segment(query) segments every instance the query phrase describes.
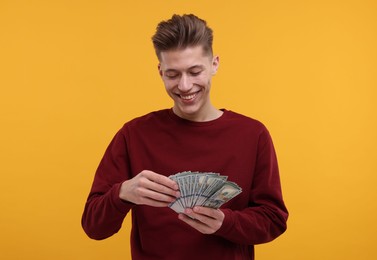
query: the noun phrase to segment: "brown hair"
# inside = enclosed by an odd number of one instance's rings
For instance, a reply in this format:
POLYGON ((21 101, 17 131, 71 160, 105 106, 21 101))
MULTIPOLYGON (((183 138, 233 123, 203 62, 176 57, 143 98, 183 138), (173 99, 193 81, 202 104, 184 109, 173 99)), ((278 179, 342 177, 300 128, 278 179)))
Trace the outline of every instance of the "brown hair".
POLYGON ((206 21, 203 20, 192 14, 178 15, 174 14, 169 20, 160 22, 157 26, 156 31, 152 38, 153 43, 157 57, 160 61, 160 53, 164 51, 180 49, 201 45, 205 54, 212 56, 212 51, 213 33, 212 29, 208 27, 206 21))

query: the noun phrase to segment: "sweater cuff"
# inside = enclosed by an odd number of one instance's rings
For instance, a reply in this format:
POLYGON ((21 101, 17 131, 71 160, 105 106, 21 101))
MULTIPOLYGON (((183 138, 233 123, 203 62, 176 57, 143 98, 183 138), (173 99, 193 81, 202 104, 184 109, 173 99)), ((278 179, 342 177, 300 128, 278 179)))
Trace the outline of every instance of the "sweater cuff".
POLYGON ((222 225, 214 234, 217 235, 222 236, 226 236, 232 229, 234 225, 234 222, 233 213, 231 209, 220 209, 224 214, 224 219, 222 225))
POLYGON ((111 196, 113 204, 117 210, 121 213, 125 214, 136 204, 120 199, 119 194, 122 183, 120 183, 114 185, 111 191, 111 196))

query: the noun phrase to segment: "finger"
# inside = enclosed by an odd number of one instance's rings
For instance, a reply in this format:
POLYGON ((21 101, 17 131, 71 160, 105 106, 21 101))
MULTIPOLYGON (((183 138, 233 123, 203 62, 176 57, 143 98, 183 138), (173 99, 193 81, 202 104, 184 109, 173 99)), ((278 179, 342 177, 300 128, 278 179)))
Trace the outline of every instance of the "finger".
POLYGON ((171 196, 175 198, 177 198, 180 196, 180 192, 176 190, 174 190, 170 188, 155 182, 151 181, 152 180, 147 180, 144 186, 144 187, 162 194, 165 194, 171 196))
POLYGON ((191 208, 187 208, 185 209, 184 210, 184 214, 192 219, 196 220, 198 216, 198 214, 196 214, 191 208))
POLYGON ((178 213, 178 218, 183 221, 190 225, 191 226, 198 226, 198 224, 204 225, 202 224, 196 219, 191 216, 186 214, 187 213, 180 213, 179 215, 178 213))
POLYGON ((169 178, 163 175, 150 171, 145 171, 144 173, 147 178, 152 181, 156 183, 160 184, 169 188, 173 190, 178 190, 179 188, 177 183, 169 178))
POLYGON ((212 226, 215 219, 206 215, 201 214, 199 213, 195 213, 192 209, 188 208, 186 210, 185 208, 184 214, 186 215, 193 220, 197 221, 195 222, 199 222, 202 224, 206 226, 212 226))
POLYGON ((221 220, 224 218, 224 214, 221 210, 217 209, 210 208, 206 207, 195 206, 192 210, 193 213, 200 215, 204 215, 213 219, 217 219, 221 220))
POLYGON ((189 208, 185 209, 185 214, 195 219, 201 220, 203 222, 207 222, 206 219, 212 220, 216 218, 213 217, 214 214, 211 211, 214 209, 204 208, 203 209, 201 208, 195 207, 192 209, 189 208))
POLYGON ((199 207, 197 206, 192 209, 185 209, 185 214, 186 214, 197 222, 202 224, 202 226, 197 226, 197 229, 208 234, 214 232, 219 229, 222 225, 224 218, 224 214, 221 210, 217 209, 210 208, 204 207, 199 207))
POLYGON ((184 214, 190 218, 194 220, 198 221, 204 224, 209 225, 210 221, 214 219, 208 217, 208 216, 198 213, 194 212, 192 209, 188 208, 186 210, 185 208, 184 214))
POLYGON ((209 227, 198 220, 191 217, 185 214, 179 214, 178 217, 181 220, 195 229, 204 234, 208 234, 213 233, 211 229, 209 227))
POLYGON ((163 193, 158 192, 148 189, 144 189, 141 191, 142 197, 148 198, 152 200, 161 202, 170 203, 174 201, 175 201, 176 198, 173 196, 168 195, 163 193))
POLYGON ((159 201, 154 200, 146 197, 145 197, 141 199, 141 204, 155 207, 167 207, 170 203, 159 201))

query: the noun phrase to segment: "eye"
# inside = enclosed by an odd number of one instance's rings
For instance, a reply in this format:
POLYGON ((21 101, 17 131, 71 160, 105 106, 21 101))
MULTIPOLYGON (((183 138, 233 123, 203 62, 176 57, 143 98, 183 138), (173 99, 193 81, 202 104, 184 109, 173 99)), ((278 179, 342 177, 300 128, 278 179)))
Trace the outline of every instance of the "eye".
POLYGON ((174 72, 168 72, 164 74, 166 75, 165 76, 170 79, 174 79, 174 78, 178 77, 179 74, 174 72))
POLYGON ((203 72, 201 71, 192 71, 189 73, 193 76, 197 76, 201 74, 203 72))

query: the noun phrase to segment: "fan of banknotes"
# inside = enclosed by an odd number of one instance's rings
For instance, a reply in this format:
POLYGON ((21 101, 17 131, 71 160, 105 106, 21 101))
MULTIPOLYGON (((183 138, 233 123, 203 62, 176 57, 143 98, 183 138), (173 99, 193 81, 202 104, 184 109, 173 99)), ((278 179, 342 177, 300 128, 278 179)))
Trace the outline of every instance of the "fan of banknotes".
POLYGON ((192 208, 195 206, 201 206, 213 208, 218 208, 222 205, 242 192, 242 189, 234 182, 227 181, 227 176, 223 176, 217 173, 207 172, 198 172, 184 171, 168 177, 173 180, 178 184, 181 196, 169 205, 169 207, 178 213, 183 213, 185 208, 192 208))

